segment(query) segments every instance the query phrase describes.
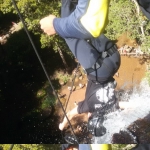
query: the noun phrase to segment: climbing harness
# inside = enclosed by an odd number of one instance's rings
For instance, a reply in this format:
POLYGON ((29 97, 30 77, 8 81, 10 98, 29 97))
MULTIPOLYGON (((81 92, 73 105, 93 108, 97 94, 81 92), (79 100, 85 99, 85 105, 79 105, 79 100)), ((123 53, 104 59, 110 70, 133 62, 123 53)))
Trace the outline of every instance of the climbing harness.
POLYGON ((95 71, 100 68, 102 64, 104 59, 107 57, 112 56, 117 50, 117 49, 116 45, 114 45, 109 49, 105 51, 101 52, 96 51, 99 53, 99 56, 94 65, 90 68, 85 69, 86 73, 88 74, 94 71, 95 71))
MULTIPOLYGON (((107 57, 111 56, 117 51, 117 47, 118 46, 114 45, 112 47, 107 50, 103 51, 104 52, 100 52, 94 47, 93 46, 94 50, 96 50, 98 52, 99 56, 96 61, 92 66, 93 67, 87 68, 84 69, 84 70, 87 75, 88 75, 93 72, 95 71, 96 73, 96 82, 98 82, 99 84, 97 73, 97 71, 102 65, 103 64, 109 72, 113 75, 116 71, 115 69, 112 73, 110 70, 110 68, 102 61, 107 57)), ((92 46, 94 45, 92 45, 90 40, 87 40, 88 43, 92 46)))
POLYGON ((15 2, 15 0, 12 0, 14 6, 23 24, 23 26, 31 43, 34 50, 37 56, 40 63, 47 78, 49 82, 49 84, 50 84, 55 95, 58 100, 61 107, 63 111, 63 113, 64 113, 66 118, 68 122, 72 132, 75 139, 76 143, 79 143, 75 135, 74 131, 70 122, 68 118, 61 102, 54 88, 47 72, 39 55, 36 48, 34 43, 32 39, 26 26, 19 10, 15 2))

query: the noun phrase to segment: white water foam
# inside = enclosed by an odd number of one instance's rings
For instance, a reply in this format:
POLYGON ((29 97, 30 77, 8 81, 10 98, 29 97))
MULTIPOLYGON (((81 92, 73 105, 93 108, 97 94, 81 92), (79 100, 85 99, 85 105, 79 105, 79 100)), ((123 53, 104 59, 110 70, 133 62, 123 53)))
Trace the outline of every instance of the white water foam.
POLYGON ((104 126, 107 130, 106 134, 100 137, 95 137, 93 138, 94 144, 100 144, 107 143, 111 144, 111 139, 113 134, 115 133, 119 133, 120 130, 126 130, 129 125, 138 119, 143 118, 149 114, 150 112, 150 88, 146 80, 143 80, 140 85, 140 87, 138 91, 135 87, 133 90, 132 94, 130 95, 129 102, 131 102, 133 104, 133 108, 132 109, 127 108, 121 111, 117 111, 109 114, 106 116, 107 118, 104 122, 103 124, 104 126))

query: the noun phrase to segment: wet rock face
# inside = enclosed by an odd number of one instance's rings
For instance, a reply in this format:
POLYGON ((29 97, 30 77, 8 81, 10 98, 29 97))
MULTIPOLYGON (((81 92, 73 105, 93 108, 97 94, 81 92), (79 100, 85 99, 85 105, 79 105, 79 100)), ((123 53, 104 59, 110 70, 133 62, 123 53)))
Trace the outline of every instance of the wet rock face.
POLYGON ((142 144, 146 143, 150 143, 150 120, 146 118, 142 119, 140 119, 132 123, 128 128, 129 131, 130 129, 130 133, 131 131, 134 135, 135 136, 137 137, 137 142, 142 144))
POLYGON ((129 144, 131 143, 132 145, 133 143, 136 144, 137 143, 136 139, 137 138, 133 136, 130 132, 126 131, 120 131, 119 133, 115 133, 112 137, 112 143, 115 144, 126 144, 124 143, 129 144))
POLYGON ((112 139, 112 143, 115 144, 127 144, 138 143, 143 144, 150 143, 150 119, 146 118, 142 119, 139 119, 134 122, 127 128, 129 130, 125 131, 121 131, 118 133, 113 134, 112 139))

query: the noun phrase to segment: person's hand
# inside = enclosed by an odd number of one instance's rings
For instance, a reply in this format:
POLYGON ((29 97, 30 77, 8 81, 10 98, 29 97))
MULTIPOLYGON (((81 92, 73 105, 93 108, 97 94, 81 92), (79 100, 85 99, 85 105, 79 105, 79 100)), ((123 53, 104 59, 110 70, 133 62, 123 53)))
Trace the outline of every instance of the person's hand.
POLYGON ((56 32, 54 28, 53 23, 54 18, 56 18, 56 16, 54 15, 50 15, 40 20, 41 29, 47 34, 49 35, 53 35, 57 33, 56 32))

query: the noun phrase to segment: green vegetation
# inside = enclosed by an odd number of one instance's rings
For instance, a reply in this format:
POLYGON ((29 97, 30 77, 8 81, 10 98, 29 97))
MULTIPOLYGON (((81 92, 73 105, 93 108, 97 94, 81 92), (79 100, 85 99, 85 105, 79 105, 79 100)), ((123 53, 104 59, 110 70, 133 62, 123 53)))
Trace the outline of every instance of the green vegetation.
POLYGON ((143 15, 141 11, 138 14, 138 9, 136 4, 134 1, 130 0, 111 0, 109 16, 109 23, 106 29, 106 34, 110 39, 115 40, 121 35, 124 33, 128 33, 128 36, 133 39, 136 39, 138 44, 141 46, 141 50, 146 53, 150 54, 150 48, 149 50, 150 44, 150 21, 143 15))
POLYGON ((41 107, 42 109, 46 108, 50 106, 53 106, 55 104, 56 98, 55 97, 51 95, 52 96, 47 95, 42 102, 42 106, 41 107))
MULTIPOLYGON (((138 44, 141 46, 142 51, 147 52, 145 53, 150 53, 149 46, 150 48, 150 21, 145 17, 137 6, 135 2, 136 1, 128 0, 111 0, 110 6, 109 17, 109 23, 105 31, 107 36, 111 39, 115 40, 121 35, 124 33, 128 33, 128 36, 133 39, 136 39, 138 44)), ((41 31, 40 29, 39 22, 41 18, 50 14, 53 14, 59 17, 60 16, 60 12, 61 2, 58 0, 53 0, 49 1, 47 0, 43 1, 31 0, 25 1, 27 0, 23 0, 19 1, 15 1, 24 19, 29 31, 30 31, 36 35, 40 35, 40 40, 42 49, 43 48, 48 47, 52 47, 55 52, 59 52, 65 67, 68 69, 67 63, 64 56, 63 57, 63 53, 68 53, 70 56, 71 54, 68 50, 68 48, 64 40, 57 35, 52 36, 48 36, 41 31)), ((12 4, 12 0, 7 0, 5 1, 1 0, 0 3, 0 11, 4 14, 6 14, 10 12, 16 14, 18 14, 17 13, 12 4)))
MULTIPOLYGON (((27 27, 29 31, 30 31, 36 35, 40 35, 41 47, 41 48, 50 47, 48 48, 53 47, 53 49, 55 52, 59 52, 60 55, 62 59, 62 61, 67 71, 68 70, 69 70, 64 56, 63 53, 67 53, 71 55, 70 51, 69 51, 67 46, 63 39, 61 38, 57 35, 52 36, 48 36, 41 31, 39 24, 40 19, 50 14, 53 14, 59 17, 60 8, 61 4, 59 0, 50 0, 52 1, 46 0, 42 1, 32 0, 27 0, 29 1, 23 0, 19 0, 21 1, 15 1, 19 9, 27 27)), ((16 14, 18 14, 17 13, 12 4, 12 0, 7 0, 5 1, 1 0, 0 3, 0 11, 1 11, 5 14, 9 13, 10 12, 16 14)))
MULTIPOLYGON (((60 150, 60 145, 58 144, 55 145, 51 144, 14 144, 13 149, 11 150, 60 150)), ((0 144, 0 150, 9 150, 9 148, 13 145, 11 144, 0 144)))
POLYGON ((71 76, 67 73, 61 72, 57 72, 55 73, 56 79, 59 79, 61 83, 62 81, 65 85, 71 78, 71 76))
POLYGON ((135 144, 112 144, 112 150, 130 150, 137 145, 135 144))

